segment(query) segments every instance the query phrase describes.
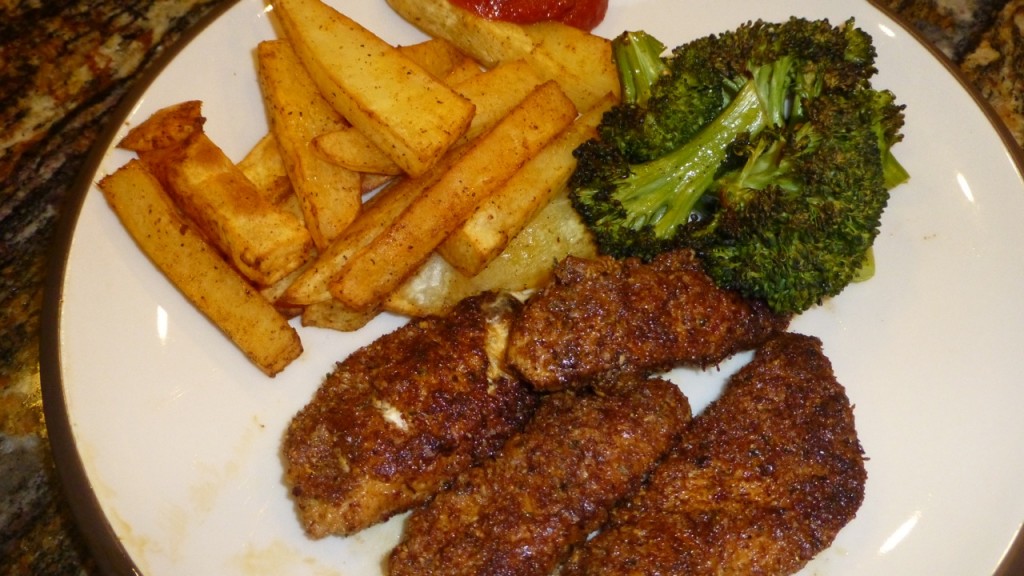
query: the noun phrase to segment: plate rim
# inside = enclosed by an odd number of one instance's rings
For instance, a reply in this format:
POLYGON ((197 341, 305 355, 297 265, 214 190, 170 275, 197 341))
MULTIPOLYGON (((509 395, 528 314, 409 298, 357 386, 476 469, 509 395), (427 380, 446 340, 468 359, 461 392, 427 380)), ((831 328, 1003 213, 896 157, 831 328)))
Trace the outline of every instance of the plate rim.
MULTIPOLYGON (((85 468, 75 441, 64 390, 60 333, 63 310, 63 294, 71 246, 84 203, 100 165, 120 129, 151 85, 177 56, 215 21, 238 4, 241 0, 227 0, 209 12, 147 65, 110 115, 104 128, 97 137, 65 197, 55 233, 49 249, 40 318, 39 365, 44 418, 60 488, 68 500, 74 521, 88 548, 103 573, 134 575, 142 574, 104 512, 85 468)), ((956 64, 904 18, 878 0, 866 0, 870 5, 898 25, 940 63, 970 96, 996 132, 1018 173, 1024 175, 1024 146, 1019 145, 992 105, 966 77, 956 64)), ((1009 576, 1024 573, 1024 525, 1021 525, 995 570, 994 576, 1009 576)))
POLYGON ((79 532, 103 574, 139 575, 143 573, 131 557, 103 510, 87 472, 75 441, 64 390, 60 332, 63 309, 63 294, 71 246, 84 203, 101 164, 121 127, 153 83, 174 59, 215 21, 238 4, 241 0, 227 0, 213 8, 145 65, 133 85, 115 107, 98 135, 62 203, 62 212, 47 254, 46 272, 40 317, 39 366, 44 419, 57 477, 79 532))

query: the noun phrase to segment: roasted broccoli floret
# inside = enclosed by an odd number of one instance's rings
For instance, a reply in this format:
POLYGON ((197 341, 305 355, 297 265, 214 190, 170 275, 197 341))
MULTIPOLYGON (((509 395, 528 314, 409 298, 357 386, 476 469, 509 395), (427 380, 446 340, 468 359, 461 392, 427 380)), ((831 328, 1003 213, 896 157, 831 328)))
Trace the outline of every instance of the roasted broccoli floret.
POLYGON ((685 247, 695 249, 718 284, 764 301, 777 311, 799 313, 864 277, 890 189, 909 177, 890 150, 902 138, 903 112, 891 92, 872 89, 875 52, 869 36, 848 20, 843 26, 795 18, 783 23, 752 22, 726 33, 694 40, 663 56, 664 46, 644 33, 625 33, 612 41, 623 84, 624 102, 605 115, 596 138, 576 149, 577 167, 570 182, 573 204, 592 231, 602 252, 619 257, 637 256, 647 260, 664 251, 685 247))

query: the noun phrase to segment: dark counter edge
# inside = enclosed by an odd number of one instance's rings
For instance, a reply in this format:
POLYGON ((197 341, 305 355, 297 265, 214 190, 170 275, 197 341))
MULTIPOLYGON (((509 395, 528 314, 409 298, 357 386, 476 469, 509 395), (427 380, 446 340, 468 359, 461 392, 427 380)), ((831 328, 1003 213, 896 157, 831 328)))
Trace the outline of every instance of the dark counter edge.
MULTIPOLYGON (((142 573, 128 554, 103 511, 88 478, 76 446, 64 397, 59 342, 64 278, 70 246, 85 197, 92 185, 96 170, 120 127, 152 82, 180 51, 222 14, 237 4, 239 0, 231 0, 210 13, 154 62, 113 112, 108 124, 94 145, 69 194, 51 249, 44 290, 44 304, 41 311, 40 370, 44 414, 59 480, 68 499, 75 520, 82 528, 83 536, 102 571, 109 574, 138 575, 142 573)), ((955 64, 896 13, 876 0, 867 0, 870 4, 900 26, 933 54, 971 95, 1000 137, 1020 172, 1024 175, 1024 152, 993 108, 963 75, 955 64)), ((1022 525, 994 572, 994 576, 1012 576, 1024 573, 1024 525, 1022 525)))
POLYGON ((41 314, 39 358, 44 417, 58 478, 69 503, 74 519, 103 574, 136 575, 143 574, 128 554, 103 511, 90 482, 75 443, 63 389, 60 348, 60 329, 64 280, 71 243, 84 200, 93 183, 98 167, 121 126, 151 84, 166 67, 185 47, 214 21, 237 4, 239 0, 230 0, 213 9, 147 66, 117 106, 94 144, 68 194, 48 257, 41 314))

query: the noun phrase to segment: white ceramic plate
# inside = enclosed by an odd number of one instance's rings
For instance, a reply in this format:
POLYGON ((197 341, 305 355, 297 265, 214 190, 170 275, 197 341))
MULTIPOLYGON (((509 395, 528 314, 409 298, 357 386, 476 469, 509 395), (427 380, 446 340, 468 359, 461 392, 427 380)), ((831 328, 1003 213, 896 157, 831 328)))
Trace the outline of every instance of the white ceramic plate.
MULTIPOLYGON (((854 404, 869 473, 865 504, 834 544, 810 564, 804 574, 988 574, 994 571, 1024 520, 1024 388, 1021 384, 1024 276, 1024 193, 1019 164, 978 104, 946 66, 902 27, 867 2, 824 1, 613 0, 607 18, 596 32, 610 37, 625 29, 645 29, 672 45, 759 17, 778 21, 794 14, 842 21, 851 16, 874 37, 879 52, 877 86, 892 89, 907 107, 906 139, 896 150, 913 179, 895 191, 877 245, 877 276, 795 320, 793 329, 819 336, 854 404)), ((384 316, 354 335, 299 327, 306 353, 274 380, 262 375, 156 271, 130 240, 95 188, 84 186, 80 216, 66 225, 66 264, 51 286, 43 378, 49 421, 59 465, 83 524, 103 565, 155 575, 307 574, 379 575, 382 559, 400 534, 401 517, 348 539, 308 540, 301 532, 283 482, 278 446, 287 422, 307 401, 336 361, 402 321, 384 316)), ((162 106, 188 99, 202 99, 209 133, 236 160, 267 130, 254 71, 253 50, 259 40, 274 37, 272 16, 261 0, 241 0, 205 29, 157 76, 115 136, 162 106)), ((334 0, 339 8, 393 43, 412 43, 424 37, 394 15, 383 0, 334 0)), ((746 355, 704 375, 681 371, 672 374, 700 409, 718 393, 720 382, 746 355)), ((104 150, 92 182, 128 160, 122 151, 104 150)))

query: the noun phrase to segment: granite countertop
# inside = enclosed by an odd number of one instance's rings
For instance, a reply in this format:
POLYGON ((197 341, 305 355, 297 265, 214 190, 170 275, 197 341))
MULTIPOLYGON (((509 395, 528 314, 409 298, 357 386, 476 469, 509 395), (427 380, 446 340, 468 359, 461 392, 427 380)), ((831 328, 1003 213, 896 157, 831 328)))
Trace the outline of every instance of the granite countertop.
MULTIPOLYGON (((73 520, 54 471, 42 409, 39 375, 39 325, 48 254, 66 196, 90 149, 106 125, 111 112, 155 59, 194 29, 201 19, 225 4, 225 0, 136 0, 129 2, 61 0, 48 2, 7 2, 0 10, 0 165, 0 574, 91 574, 99 572, 73 520)), ((1024 145, 1024 0, 883 0, 883 4, 905 19, 954 63, 1003 120, 1018 145, 1024 145)))

